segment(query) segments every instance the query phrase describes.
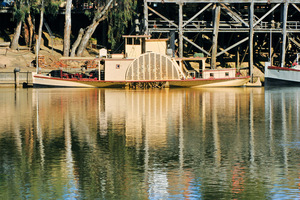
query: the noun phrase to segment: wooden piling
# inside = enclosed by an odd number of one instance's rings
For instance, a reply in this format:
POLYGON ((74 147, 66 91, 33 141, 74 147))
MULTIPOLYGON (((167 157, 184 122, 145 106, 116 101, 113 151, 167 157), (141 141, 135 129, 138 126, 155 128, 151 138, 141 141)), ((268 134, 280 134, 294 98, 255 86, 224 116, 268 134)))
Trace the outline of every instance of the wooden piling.
POLYGON ((19 76, 20 68, 15 68, 14 70, 14 74, 15 88, 18 88, 19 86, 19 76))

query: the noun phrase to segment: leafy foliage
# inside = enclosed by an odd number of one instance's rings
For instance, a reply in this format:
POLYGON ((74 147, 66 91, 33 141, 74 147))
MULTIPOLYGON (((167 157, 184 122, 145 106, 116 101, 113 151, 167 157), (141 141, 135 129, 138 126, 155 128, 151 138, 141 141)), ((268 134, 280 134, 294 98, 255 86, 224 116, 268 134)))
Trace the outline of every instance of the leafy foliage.
MULTIPOLYGON (((29 12, 29 10, 31 14, 35 15, 39 13, 41 9, 41 2, 37 0, 16 0, 14 4, 13 10, 13 14, 14 20, 18 21, 17 22, 21 21, 25 21, 24 20, 26 16, 29 12)), ((48 0, 44 0, 45 6, 45 12, 46 14, 55 16, 58 14, 59 8, 61 1, 48 0)))
POLYGON ((91 21, 92 17, 93 19, 94 13, 90 11, 92 10, 85 10, 84 13, 91 21))
POLYGON ((133 16, 136 14, 137 0, 118 0, 120 1, 116 1, 116 2, 112 9, 109 10, 107 21, 108 21, 108 42, 111 43, 111 47, 114 48, 117 42, 119 42, 127 27, 129 22, 132 22, 133 16))
POLYGON ((45 13, 49 15, 55 16, 57 15, 59 10, 59 6, 61 2, 59 1, 48 0, 44 3, 46 3, 45 8, 45 13))
POLYGON ((38 0, 30 0, 27 2, 30 7, 30 12, 32 15, 36 15, 40 12, 40 8, 38 0))
POLYGON ((26 3, 22 0, 16 0, 14 4, 13 10, 13 14, 14 20, 18 21, 16 22, 24 21, 25 17, 29 10, 29 6, 25 4, 26 3))

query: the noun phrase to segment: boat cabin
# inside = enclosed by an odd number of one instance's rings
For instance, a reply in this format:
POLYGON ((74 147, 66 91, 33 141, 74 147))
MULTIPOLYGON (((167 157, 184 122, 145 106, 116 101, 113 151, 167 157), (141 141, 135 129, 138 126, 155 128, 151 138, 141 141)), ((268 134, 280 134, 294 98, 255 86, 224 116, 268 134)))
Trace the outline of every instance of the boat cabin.
POLYGON ((297 53, 295 61, 292 63, 292 68, 299 69, 300 69, 300 53, 297 53))
POLYGON ((125 40, 125 57, 128 58, 136 58, 145 53, 149 52, 153 52, 158 53, 164 55, 166 55, 167 49, 167 40, 169 39, 151 39, 151 35, 124 35, 123 37, 125 40))
MULTIPOLYGON (((105 73, 102 80, 122 81, 126 80, 126 73, 128 69, 136 59, 137 60, 139 68, 135 74, 139 74, 147 79, 146 76, 141 75, 141 70, 146 70, 144 73, 147 73, 147 67, 151 66, 156 68, 163 69, 162 65, 170 66, 170 68, 174 68, 174 61, 171 61, 171 57, 167 56, 167 43, 168 39, 151 39, 151 35, 124 35, 123 37, 125 40, 125 50, 124 54, 113 54, 109 55, 106 50, 100 50, 99 55, 99 59, 105 65, 101 66, 102 72, 100 73, 105 73), (153 62, 152 56, 155 60, 153 62)), ((172 78, 176 77, 169 74, 173 70, 167 70, 165 78, 167 77, 172 78)), ((151 78, 158 77, 158 70, 151 78)))
POLYGON ((157 78, 167 79, 171 80, 180 78, 181 79, 193 79, 197 78, 210 79, 224 78, 235 77, 236 73, 235 68, 213 69, 207 69, 205 65, 206 57, 202 54, 198 53, 191 57, 187 57, 183 58, 173 57, 173 50, 169 49, 167 43, 168 39, 151 39, 151 35, 124 35, 125 43, 125 53, 116 55, 114 54, 108 56, 106 51, 100 50, 100 58, 104 64, 101 69, 103 69, 102 74, 105 73, 102 80, 106 80, 121 81, 128 80, 128 71, 130 71, 131 80, 157 80, 157 78), (135 68, 132 70, 128 69, 131 67, 135 68), (161 72, 164 75, 160 75, 161 72))

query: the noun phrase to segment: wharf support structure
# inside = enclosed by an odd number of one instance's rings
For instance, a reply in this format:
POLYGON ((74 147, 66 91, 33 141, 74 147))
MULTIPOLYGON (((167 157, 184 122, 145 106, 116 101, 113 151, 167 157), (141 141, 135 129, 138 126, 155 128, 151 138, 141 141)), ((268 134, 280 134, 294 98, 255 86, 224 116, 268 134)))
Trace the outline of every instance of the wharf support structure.
POLYGON ((0 88, 11 87, 17 87, 15 88, 22 87, 28 87, 32 85, 32 72, 29 71, 25 72, 20 71, 17 67, 14 71, 8 71, 0 72, 0 88))
POLYGON ((145 34, 149 34, 160 37, 164 34, 171 39, 175 38, 173 44, 170 41, 170 47, 173 51, 173 55, 176 54, 181 58, 190 54, 200 53, 209 58, 211 68, 215 68, 219 65, 223 67, 229 63, 233 63, 237 69, 243 68, 241 63, 248 62, 248 64, 245 68, 249 70, 249 75, 252 75, 254 65, 263 70, 263 62, 270 62, 274 65, 283 66, 289 65, 293 62, 300 47, 300 0, 213 0, 144 0, 144 11, 143 28, 145 34))

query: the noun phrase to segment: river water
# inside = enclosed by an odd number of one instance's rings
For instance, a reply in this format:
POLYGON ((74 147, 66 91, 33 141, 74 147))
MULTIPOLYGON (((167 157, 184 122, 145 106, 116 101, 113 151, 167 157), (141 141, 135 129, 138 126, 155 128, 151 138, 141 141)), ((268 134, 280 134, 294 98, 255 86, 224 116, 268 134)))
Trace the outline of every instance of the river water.
POLYGON ((114 89, 21 89, 1 88, 0 93, 0 199, 300 199, 300 88, 267 89, 263 88, 184 89, 160 89, 138 90, 114 89))

